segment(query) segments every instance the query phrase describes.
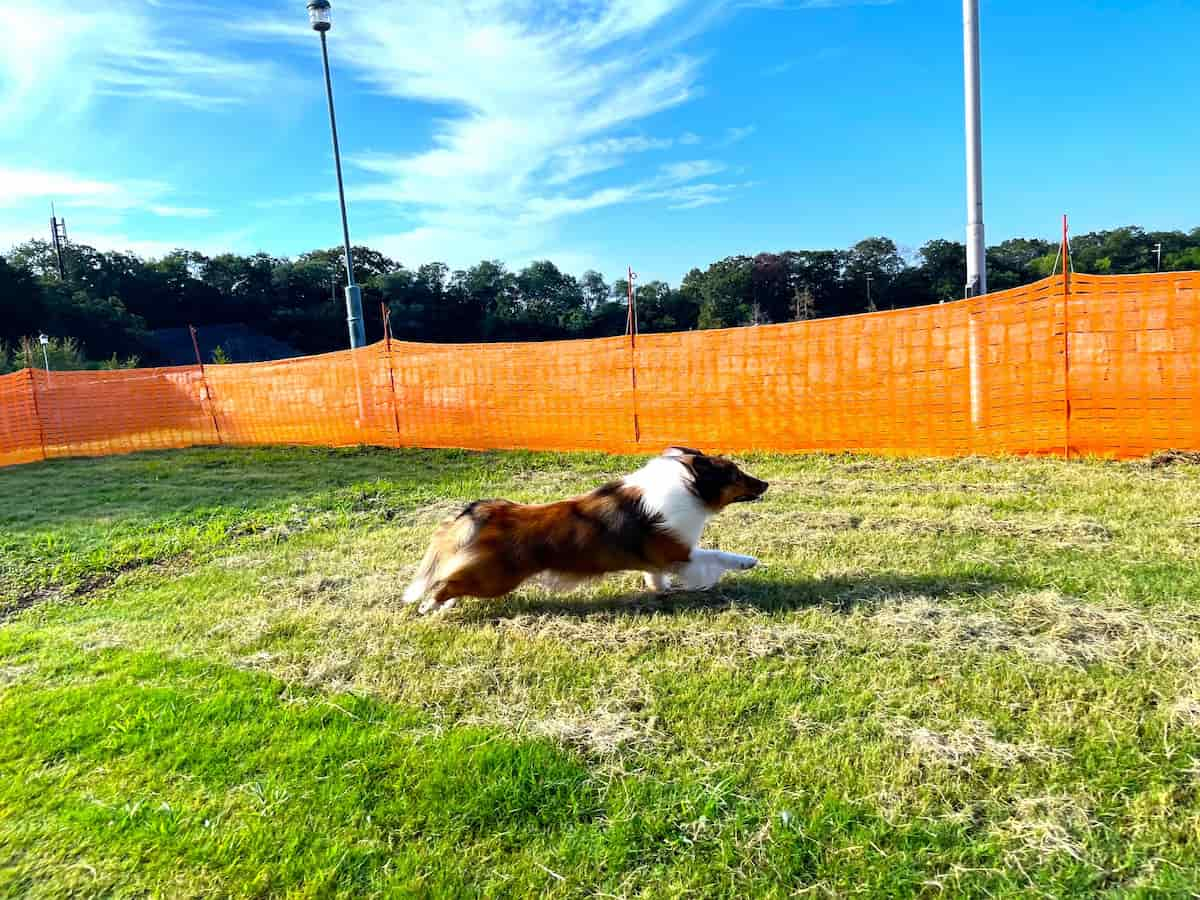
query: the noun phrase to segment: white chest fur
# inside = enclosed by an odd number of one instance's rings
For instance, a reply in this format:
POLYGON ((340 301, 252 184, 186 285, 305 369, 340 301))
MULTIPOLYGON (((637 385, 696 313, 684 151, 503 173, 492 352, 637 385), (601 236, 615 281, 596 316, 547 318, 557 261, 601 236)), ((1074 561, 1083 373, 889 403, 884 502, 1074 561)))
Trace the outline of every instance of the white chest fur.
POLYGON ((702 502, 689 489, 690 474, 683 464, 674 459, 665 457, 651 460, 641 469, 624 478, 624 483, 639 488, 642 493, 642 504, 647 513, 660 516, 666 528, 688 547, 697 547, 702 532, 711 514, 702 502))

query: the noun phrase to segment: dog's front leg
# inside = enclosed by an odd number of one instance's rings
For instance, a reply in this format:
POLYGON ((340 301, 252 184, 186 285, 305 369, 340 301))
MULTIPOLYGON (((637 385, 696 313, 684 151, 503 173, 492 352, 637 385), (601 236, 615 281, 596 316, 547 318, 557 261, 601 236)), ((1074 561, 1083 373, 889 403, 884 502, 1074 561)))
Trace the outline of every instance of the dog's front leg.
POLYGON ((644 572, 644 581, 647 590, 651 592, 661 592, 670 588, 671 584, 671 579, 669 573, 650 571, 644 572))
POLYGON ((714 550, 697 549, 692 549, 690 561, 680 568, 679 573, 682 582, 681 586, 687 590, 705 590, 712 587, 726 571, 737 570, 747 570, 757 565, 758 560, 754 557, 714 550))

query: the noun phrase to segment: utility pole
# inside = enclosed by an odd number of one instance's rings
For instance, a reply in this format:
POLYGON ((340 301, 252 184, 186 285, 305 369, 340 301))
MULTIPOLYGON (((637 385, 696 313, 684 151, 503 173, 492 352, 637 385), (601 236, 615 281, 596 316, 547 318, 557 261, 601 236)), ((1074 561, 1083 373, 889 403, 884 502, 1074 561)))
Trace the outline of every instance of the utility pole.
POLYGON ((986 293, 987 289, 983 205, 981 130, 980 49, 979 26, 979 0, 963 0, 964 54, 964 79, 967 197, 967 273, 966 296, 971 297, 986 293))
POLYGON ((352 349, 364 346, 366 342, 361 300, 361 290, 356 283, 353 268, 353 261, 346 209, 341 162, 327 47, 327 34, 331 27, 331 5, 328 0, 309 0, 307 7, 312 28, 320 34, 324 75, 341 214, 344 243, 346 278, 345 297, 350 345, 352 349))
POLYGON ((65 267, 63 249, 67 241, 67 237, 65 221, 57 218, 53 202, 52 204, 52 216, 50 224, 51 229, 52 245, 55 251, 58 270, 61 281, 65 281, 65 267))
POLYGON ((872 298, 871 290, 871 286, 873 278, 872 274, 868 272, 866 276, 867 304, 867 312, 875 312, 876 308, 872 298))
POLYGON ((1153 251, 1156 256, 1156 271, 1161 271, 1162 244, 1160 242, 1155 244, 1153 251))

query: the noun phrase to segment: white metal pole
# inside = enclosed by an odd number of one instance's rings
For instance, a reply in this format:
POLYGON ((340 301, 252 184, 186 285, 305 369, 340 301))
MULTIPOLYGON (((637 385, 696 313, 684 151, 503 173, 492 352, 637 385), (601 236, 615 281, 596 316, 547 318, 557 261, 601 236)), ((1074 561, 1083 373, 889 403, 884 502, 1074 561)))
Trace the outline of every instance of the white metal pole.
POLYGON ((964 54, 964 83, 967 187, 967 273, 966 296, 972 296, 987 293, 982 181, 979 5, 978 0, 963 0, 964 54))

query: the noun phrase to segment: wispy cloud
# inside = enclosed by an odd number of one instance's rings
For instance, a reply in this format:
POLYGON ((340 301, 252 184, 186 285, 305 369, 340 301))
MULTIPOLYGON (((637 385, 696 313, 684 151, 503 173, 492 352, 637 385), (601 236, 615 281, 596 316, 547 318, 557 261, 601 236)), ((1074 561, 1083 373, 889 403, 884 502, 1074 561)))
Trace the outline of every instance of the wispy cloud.
POLYGON ((101 5, 73 3, 68 0, 13 0, 5 7, 5 49, 0 61, 0 125, 13 128, 52 117, 82 113, 94 98, 106 96, 132 97, 207 110, 218 110, 270 95, 282 80, 280 66, 270 60, 246 60, 200 48, 191 36, 213 12, 192 13, 190 29, 181 28, 179 18, 167 15, 168 9, 140 0, 109 0, 101 5))
MULTIPOLYGON (((675 136, 640 134, 649 117, 689 102, 701 93, 699 59, 678 50, 678 37, 710 22, 714 11, 729 5, 715 0, 514 0, 451 0, 442 4, 365 0, 338 13, 339 47, 355 48, 334 62, 382 95, 436 104, 441 110, 430 147, 416 153, 351 153, 348 160, 359 172, 375 178, 368 192, 372 199, 391 203, 406 226, 392 234, 369 237, 406 261, 433 257, 467 261, 508 242, 506 257, 557 242, 556 223, 600 209, 635 202, 689 202, 702 195, 717 203, 736 188, 716 186, 686 197, 676 194, 684 181, 710 177, 712 167, 668 170, 669 155, 700 141, 693 133, 675 136)), ((293 27, 270 23, 240 25, 243 36, 297 37, 293 27)))
POLYGON ((894 5, 899 0, 737 0, 734 8, 743 9, 764 9, 788 11, 816 10, 858 6, 885 6, 894 5))
POLYGON ((40 204, 48 206, 52 202, 76 209, 103 210, 102 215, 117 222, 123 213, 140 210, 163 218, 206 218, 214 215, 214 211, 206 208, 175 206, 162 201, 172 193, 171 186, 161 181, 145 180, 110 181, 67 172, 54 172, 35 169, 0 166, 0 181, 5 187, 0 193, 0 208, 17 208, 40 204))
MULTIPOLYGON (((186 249, 214 256, 229 252, 250 252, 255 248, 248 242, 252 233, 250 229, 241 229, 224 232, 198 239, 190 238, 185 242, 175 242, 146 238, 144 234, 137 234, 118 228, 88 227, 68 229, 71 243, 92 247, 101 251, 116 251, 135 254, 144 258, 160 258, 179 249, 186 249)), ((46 240, 48 232, 15 226, 0 226, 0 252, 30 240, 46 240)))
POLYGON ((785 60, 775 64, 764 67, 760 73, 765 77, 776 77, 784 74, 802 65, 810 65, 828 62, 844 55, 844 48, 836 47, 824 47, 809 55, 785 60))
POLYGON ((146 208, 156 216, 171 218, 210 218, 215 214, 213 210, 207 208, 189 207, 180 207, 164 205, 151 205, 146 208))
POLYGON ((733 127, 727 129, 724 134, 719 146, 726 147, 739 142, 747 138, 756 131, 756 126, 752 125, 733 127))

